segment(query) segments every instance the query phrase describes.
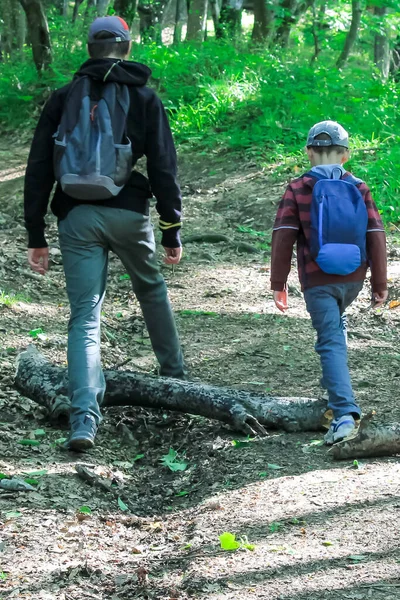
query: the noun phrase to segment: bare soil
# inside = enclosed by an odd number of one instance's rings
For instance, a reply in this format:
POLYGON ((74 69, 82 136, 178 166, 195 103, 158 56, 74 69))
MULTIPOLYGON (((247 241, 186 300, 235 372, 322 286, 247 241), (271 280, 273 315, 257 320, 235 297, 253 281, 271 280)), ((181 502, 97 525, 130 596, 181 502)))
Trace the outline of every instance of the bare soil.
MULTIPOLYGON (((34 479, 35 492, 0 492, 0 599, 19 598, 63 600, 175 599, 362 600, 395 600, 400 598, 400 458, 335 463, 321 441, 323 435, 270 433, 269 438, 247 440, 219 424, 197 417, 136 409, 114 409, 106 412, 95 450, 83 456, 62 452, 58 442, 67 432, 50 423, 41 409, 12 388, 17 353, 31 342, 56 363, 65 365, 68 311, 55 219, 49 218, 48 237, 51 249, 51 270, 46 278, 37 277, 28 270, 22 214, 23 167, 27 152, 24 146, 10 154, 6 140, 0 144, 0 288, 6 294, 0 297, 0 473, 34 479), (109 491, 90 486, 76 475, 75 464, 84 464, 113 484, 109 491), (222 550, 219 535, 227 531, 255 549, 222 550), (172 449, 178 452, 178 461, 188 463, 185 470, 172 471, 160 461, 172 449), (39 441, 40 445, 21 445, 27 439, 39 441), (90 515, 80 511, 89 506, 90 515)), ((232 243, 187 243, 181 265, 173 271, 163 265, 191 377, 207 382, 282 395, 313 396, 321 395, 319 363, 313 349, 314 339, 294 268, 290 280, 290 311, 283 317, 274 307, 269 289, 269 241, 274 214, 284 183, 277 184, 269 174, 232 156, 209 155, 200 157, 184 156, 181 160, 181 177, 186 209, 184 236, 213 231, 228 236, 232 243), (243 242, 260 250, 250 254, 243 242)), ((349 357, 355 391, 364 410, 376 409, 378 419, 387 422, 400 421, 399 387, 400 369, 399 333, 400 307, 370 310, 368 283, 350 310, 349 357)), ((140 312, 121 264, 115 257, 110 262, 108 292, 103 311, 103 365, 154 372, 156 364, 140 312)), ((390 272, 391 300, 400 299, 400 256, 395 231, 390 238, 390 272)))

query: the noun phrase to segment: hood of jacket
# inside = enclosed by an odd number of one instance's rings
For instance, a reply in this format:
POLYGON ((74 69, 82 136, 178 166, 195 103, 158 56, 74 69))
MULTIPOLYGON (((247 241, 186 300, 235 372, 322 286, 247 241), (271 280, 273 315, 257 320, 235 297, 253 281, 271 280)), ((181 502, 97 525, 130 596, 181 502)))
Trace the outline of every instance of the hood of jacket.
POLYGON ((146 66, 140 63, 113 58, 102 58, 100 59, 90 59, 85 62, 75 74, 75 77, 87 76, 94 80, 105 82, 113 82, 130 86, 145 86, 151 74, 151 70, 146 66))
MULTIPOLYGON (((339 164, 329 164, 327 165, 318 165, 311 168, 310 173, 316 173, 316 175, 319 175, 328 179, 339 179, 343 177, 347 172, 343 166, 339 164)), ((358 183, 362 183, 362 180, 358 178, 353 176, 353 179, 358 183)))

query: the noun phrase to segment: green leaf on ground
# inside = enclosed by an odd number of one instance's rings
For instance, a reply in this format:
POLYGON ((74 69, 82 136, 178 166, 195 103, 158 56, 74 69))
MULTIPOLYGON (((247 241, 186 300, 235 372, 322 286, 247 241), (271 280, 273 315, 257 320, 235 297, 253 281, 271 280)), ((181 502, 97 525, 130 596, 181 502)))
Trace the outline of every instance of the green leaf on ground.
POLYGON ((236 540, 236 536, 234 534, 227 532, 225 532, 219 536, 221 548, 224 550, 229 551, 236 550, 240 547, 241 543, 236 540))
POLYGON ((189 492, 191 491, 186 490, 182 490, 182 491, 176 493, 176 496, 180 497, 182 496, 186 496, 191 493, 189 492))
POLYGON ((275 533, 281 530, 283 526, 283 524, 279 522, 274 522, 269 525, 269 530, 271 533, 275 533))
POLYGON ((273 470, 279 470, 284 469, 284 467, 274 464, 268 463, 267 466, 268 469, 273 470))
POLYGON ((326 547, 334 545, 333 544, 333 542, 329 540, 326 540, 322 542, 322 545, 326 546, 326 547))
POLYGON ((115 314, 116 318, 121 318, 123 317, 123 313, 119 312, 115 314))
POLYGON ((348 558, 353 561, 356 562, 360 562, 366 560, 368 557, 365 555, 350 555, 348 558))
POLYGON ((48 472, 47 469, 42 469, 44 470, 40 470, 28 472, 27 472, 23 474, 29 477, 30 476, 34 477, 44 475, 48 472))
POLYGON ((4 479, 8 479, 12 478, 10 476, 3 473, 0 473, 0 480, 4 479))
POLYGON ((26 439, 22 439, 17 442, 21 445, 28 446, 38 446, 40 445, 40 441, 36 440, 26 439))
POLYGON ((1 573, 0 571, 0 580, 5 581, 7 578, 7 574, 2 571, 1 573))
POLYGON ((22 516, 22 513, 17 511, 10 511, 5 513, 5 517, 8 521, 8 519, 18 518, 22 516))
POLYGON ((118 504, 119 508, 123 511, 127 511, 129 510, 128 506, 124 503, 120 497, 118 497, 118 504))
POLYGON ((90 507, 85 505, 79 508, 79 513, 84 514, 92 515, 92 511, 90 507))
POLYGON ((29 478, 25 478, 24 481, 29 484, 33 486, 34 485, 38 485, 39 483, 39 481, 35 479, 29 478))
POLYGON ((119 280, 121 281, 125 280, 129 280, 130 278, 129 274, 122 274, 124 275, 120 275, 119 280))
POLYGON ((179 471, 183 471, 187 468, 188 464, 187 462, 178 459, 178 453, 170 447, 168 455, 163 455, 161 459, 160 458, 161 463, 172 471, 175 472, 179 471))
POLYGON ((42 328, 37 328, 29 331, 29 335, 33 338, 39 337, 38 336, 39 334, 43 334, 44 332, 42 328))
POLYGON ((59 438, 54 441, 54 445, 60 445, 66 442, 68 438, 64 437, 60 438, 59 438))
POLYGON ((42 437, 46 435, 46 431, 42 429, 37 429, 33 432, 36 438, 37 437, 42 437))
POLYGON ((255 551, 255 545, 248 542, 247 536, 243 536, 240 540, 236 540, 236 537, 233 533, 225 532, 219 536, 221 548, 227 551, 234 551, 240 548, 244 548, 251 551, 255 551))
POLYGON ((358 460, 354 460, 353 463, 353 468, 358 469, 360 468, 360 464, 359 464, 358 460))
POLYGON ((134 458, 133 456, 132 462, 135 462, 141 459, 146 455, 142 454, 137 454, 134 458))

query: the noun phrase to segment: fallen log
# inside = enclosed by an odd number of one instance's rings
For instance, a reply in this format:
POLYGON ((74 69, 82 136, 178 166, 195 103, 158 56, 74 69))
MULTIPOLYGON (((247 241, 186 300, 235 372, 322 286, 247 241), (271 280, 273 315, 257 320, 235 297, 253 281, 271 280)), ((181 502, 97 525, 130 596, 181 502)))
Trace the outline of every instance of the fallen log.
MULTIPOLYGON (((288 432, 320 430, 326 408, 326 401, 322 399, 275 397, 234 389, 211 386, 199 383, 147 375, 135 372, 109 370, 104 372, 107 386, 103 406, 138 406, 156 409, 164 409, 198 415, 224 422, 235 430, 251 435, 267 436, 267 429, 280 429, 288 432)), ((15 386, 20 393, 46 408, 52 418, 58 418, 69 413, 69 401, 67 395, 67 369, 52 365, 34 346, 30 346, 18 356, 15 386)))
POLYGON ((356 435, 332 446, 330 451, 335 459, 339 460, 353 458, 363 458, 394 455, 400 453, 400 423, 388 424, 378 424, 373 422, 374 412, 371 412, 362 419, 356 435))

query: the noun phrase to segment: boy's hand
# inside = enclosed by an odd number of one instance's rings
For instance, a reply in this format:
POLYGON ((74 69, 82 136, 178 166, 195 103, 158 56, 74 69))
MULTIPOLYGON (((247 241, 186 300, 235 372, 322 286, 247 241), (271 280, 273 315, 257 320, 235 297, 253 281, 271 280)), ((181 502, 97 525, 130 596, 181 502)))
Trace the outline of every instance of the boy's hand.
POLYGON ((374 308, 378 308, 382 306, 386 301, 388 297, 388 292, 386 289, 385 291, 377 293, 378 292, 374 292, 372 296, 372 300, 373 306, 374 308))
POLYGON ((48 270, 49 266, 49 250, 47 246, 43 248, 28 248, 28 261, 30 266, 32 270, 44 276, 48 270))
POLYGON ((170 264, 175 265, 179 264, 180 261, 182 256, 182 247, 174 248, 168 248, 164 248, 166 256, 163 258, 165 264, 170 264))
POLYGON ((274 291, 273 294, 274 301, 276 306, 281 312, 285 312, 288 308, 288 292, 286 288, 285 290, 281 291, 274 291))

